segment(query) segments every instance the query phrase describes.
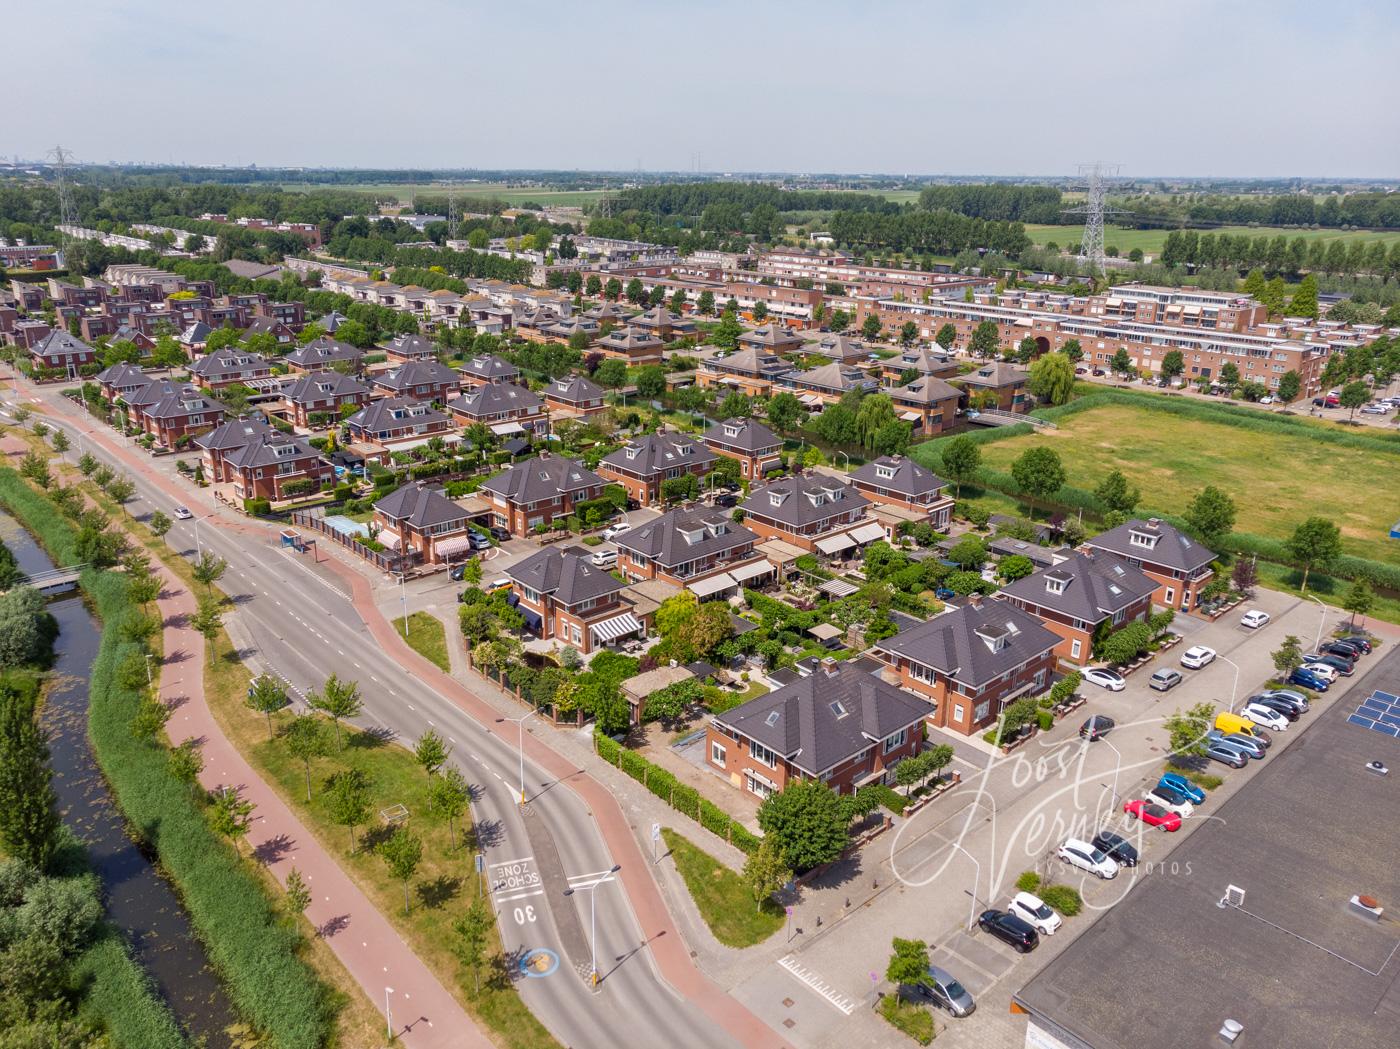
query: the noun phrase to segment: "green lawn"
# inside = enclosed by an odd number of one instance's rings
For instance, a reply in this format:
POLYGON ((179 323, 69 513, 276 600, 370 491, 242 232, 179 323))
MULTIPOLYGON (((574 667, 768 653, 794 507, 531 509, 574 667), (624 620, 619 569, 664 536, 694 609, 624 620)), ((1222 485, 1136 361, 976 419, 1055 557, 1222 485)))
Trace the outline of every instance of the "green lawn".
MULTIPOLYGON (((421 655, 430 660, 445 672, 450 673, 450 664, 444 625, 429 612, 418 611, 411 614, 408 618, 408 633, 406 639, 409 645, 421 655)), ((404 632, 404 618, 400 617, 393 620, 394 629, 402 636, 404 632)))
POLYGON ((1315 513, 1335 521, 1342 531, 1345 553, 1387 562, 1397 558, 1397 545, 1386 536, 1397 515, 1397 502, 1387 485, 1400 467, 1400 455, 1315 442, 1306 437, 1256 431, 1125 405, 1105 405, 1062 419, 1055 431, 1016 437, 983 445, 983 462, 1003 471, 1028 447, 1046 442, 1061 454, 1071 486, 1091 490, 1111 471, 1120 468, 1143 493, 1141 509, 1180 515, 1199 489, 1211 483, 1233 495, 1238 511, 1236 530, 1285 540, 1301 520, 1315 513))
MULTIPOLYGON (((1229 226, 1215 229, 1197 231, 1219 234, 1265 236, 1283 235, 1290 240, 1296 237, 1330 240, 1337 239, 1349 244, 1355 240, 1373 241, 1381 240, 1388 246, 1400 240, 1400 231, 1384 232, 1297 229, 1262 227, 1229 226)), ((1149 254, 1154 255, 1160 252, 1170 231, 1165 229, 1134 230, 1110 225, 1105 227, 1104 242, 1106 247, 1116 246, 1124 257, 1135 247, 1149 254)), ((1083 234, 1083 226, 1025 224, 1026 233, 1038 245, 1052 240, 1062 248, 1080 244, 1083 234)))
POLYGON ((752 946, 764 941, 783 925, 784 910, 771 900, 765 900, 762 909, 756 908, 752 895, 738 874, 713 858, 676 831, 662 827, 662 836, 672 859, 675 863, 707 925, 718 940, 728 946, 740 948, 752 946))

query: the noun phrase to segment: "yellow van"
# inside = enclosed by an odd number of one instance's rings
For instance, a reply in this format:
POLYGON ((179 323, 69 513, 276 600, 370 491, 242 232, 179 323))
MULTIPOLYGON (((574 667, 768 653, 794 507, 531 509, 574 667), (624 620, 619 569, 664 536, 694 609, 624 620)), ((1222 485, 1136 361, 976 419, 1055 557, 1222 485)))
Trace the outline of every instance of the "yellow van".
POLYGON ((1215 729, 1227 734, 1239 734, 1248 736, 1252 738, 1257 738, 1253 722, 1241 716, 1227 712, 1222 712, 1216 716, 1215 729))

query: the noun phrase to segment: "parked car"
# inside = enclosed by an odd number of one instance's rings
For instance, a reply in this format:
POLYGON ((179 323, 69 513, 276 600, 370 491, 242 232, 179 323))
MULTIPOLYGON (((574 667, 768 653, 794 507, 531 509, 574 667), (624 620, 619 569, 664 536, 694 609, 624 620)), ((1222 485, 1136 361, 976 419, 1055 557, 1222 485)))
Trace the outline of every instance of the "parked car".
POLYGON ((1363 406, 1359 410, 1361 414, 1374 415, 1386 415, 1391 410, 1389 406, 1374 403, 1363 406))
POLYGON ((1113 719, 1105 715, 1092 715, 1084 721, 1079 730, 1080 737, 1093 742, 1105 737, 1115 726, 1113 719))
POLYGON ((909 1000, 931 1004, 944 1009, 956 1017, 963 1018, 971 1015, 976 1009, 975 999, 951 974, 939 967, 930 965, 924 982, 911 985, 900 985, 899 994, 909 1000))
POLYGON ((1331 393, 1326 395, 1313 398, 1312 403, 1315 406, 1330 408, 1336 408, 1340 406, 1339 396, 1335 393, 1331 393))
POLYGON ((1320 661, 1306 661, 1300 669, 1314 675, 1330 685, 1335 682, 1340 675, 1336 668, 1320 661))
POLYGON ((1197 645, 1189 648, 1180 656, 1180 664, 1188 669, 1199 669, 1204 667, 1214 660, 1216 656, 1215 650, 1207 646, 1197 645))
POLYGON ((1016 915, 995 909, 990 909, 981 913, 978 919, 979 928, 1011 946, 1020 953, 1029 953, 1039 945, 1039 936, 1034 928, 1016 915))
POLYGON ((1158 691, 1168 691, 1183 681, 1183 676, 1176 670, 1169 668, 1164 668, 1155 672, 1148 681, 1149 687, 1158 691))
POLYGON ((466 561, 458 564, 452 565, 449 570, 449 578, 454 581, 462 581, 465 574, 465 569, 466 561))
POLYGON ((1092 375, 1096 377, 1102 377, 1107 374, 1106 370, 1101 368, 1094 368, 1092 371, 1092 375))
POLYGON ((1353 637, 1354 638, 1336 639, 1331 640, 1321 645, 1321 651, 1332 654, 1340 655, 1357 660, 1363 655, 1368 654, 1370 650, 1369 642, 1362 644, 1361 639, 1353 637))
POLYGON ((498 542, 503 543, 507 541, 511 538, 511 534, 508 529, 502 526, 494 525, 489 528, 490 535, 498 542))
POLYGON ((1066 840, 1057 851, 1057 857, 1066 863, 1106 880, 1116 877, 1119 865, 1105 853, 1091 845, 1080 840, 1071 838, 1066 840))
POLYGON ((618 556, 616 548, 609 548, 594 551, 590 559, 591 564, 597 567, 604 568, 613 568, 617 563, 618 556))
POLYGON ((1128 801, 1124 806, 1124 812, 1130 818, 1139 819, 1146 825, 1160 828, 1165 831, 1173 832, 1179 830, 1181 825, 1181 816, 1158 805, 1141 799, 1128 801))
POLYGON ((172 511, 172 516, 178 520, 190 520, 194 516, 190 510, 184 506, 176 506, 172 511))
POLYGON ((1262 741, 1237 734, 1226 734, 1213 729, 1207 736, 1207 746, 1217 746, 1225 749, 1237 755, 1258 760, 1262 760, 1266 754, 1267 748, 1262 745, 1262 741))
POLYGON ((1248 756, 1238 750, 1217 742, 1211 742, 1206 745, 1205 756, 1209 759, 1219 762, 1236 769, 1244 767, 1249 760, 1248 756))
POLYGON ((488 593, 500 590, 507 590, 511 588, 512 584, 511 580, 506 577, 498 577, 485 586, 484 588, 488 593))
POLYGON ((1115 671, 1104 667, 1091 667, 1086 669, 1081 673, 1084 680, 1114 692, 1122 691, 1126 684, 1125 679, 1115 671))
POLYGON ((1272 708, 1258 704, 1247 704, 1244 709, 1244 715, 1254 723, 1277 732, 1286 730, 1288 726, 1287 718, 1272 708))
POLYGON ((486 534, 472 530, 468 535, 470 546, 472 550, 483 550, 490 549, 492 545, 491 538, 486 534))
POLYGON ((716 496, 714 501, 716 506, 727 508, 735 507, 738 502, 738 496, 733 493, 721 493, 716 496))
POLYGON ((1093 847, 1101 852, 1121 867, 1134 867, 1138 864, 1139 855, 1136 849, 1127 839, 1116 833, 1106 830, 1100 830, 1093 838, 1091 843, 1093 847))
POLYGON ((1355 667, 1354 660, 1328 653, 1307 653, 1303 657, 1305 667, 1316 665, 1326 666, 1342 676, 1350 676, 1354 673, 1355 667))
POLYGON ((1281 714, 1290 722, 1297 721, 1302 713, 1292 705, 1283 700, 1266 699, 1260 698, 1251 701, 1260 706, 1264 706, 1281 714))
POLYGON ((1296 705, 1302 714, 1310 711, 1310 704, 1307 697, 1301 692, 1291 689, 1275 689, 1260 694, 1265 698, 1286 700, 1296 705))
POLYGON ((1370 638, 1363 634, 1350 634, 1335 640, 1357 647, 1364 654, 1369 654, 1373 651, 1373 646, 1370 638))
POLYGON ((1013 898, 1008 908, 1010 912, 1032 926, 1041 935, 1053 935, 1062 925, 1062 917, 1035 895, 1028 892, 1018 892, 1013 898))
POLYGON ((603 540, 610 541, 631 530, 632 526, 629 522, 624 520, 615 523, 607 528, 603 533, 603 540))
POLYGON ((1187 797, 1168 787, 1159 785, 1146 793, 1143 800, 1149 804, 1156 805, 1167 811, 1182 817, 1192 816, 1195 807, 1187 797))
POLYGON ((1327 692, 1330 686, 1329 682, 1320 676, 1300 667, 1292 672, 1285 683, 1300 685, 1313 691, 1320 692, 1327 692))
POLYGON ((1168 772, 1162 775, 1159 780, 1159 786, 1167 787, 1184 796, 1195 805, 1200 805, 1205 801, 1207 796, 1205 791, 1181 774, 1168 772))
POLYGON ((1271 618, 1268 613, 1261 610, 1253 609, 1245 612, 1241 618, 1241 625, 1247 628, 1254 629, 1260 628, 1267 624, 1271 618))

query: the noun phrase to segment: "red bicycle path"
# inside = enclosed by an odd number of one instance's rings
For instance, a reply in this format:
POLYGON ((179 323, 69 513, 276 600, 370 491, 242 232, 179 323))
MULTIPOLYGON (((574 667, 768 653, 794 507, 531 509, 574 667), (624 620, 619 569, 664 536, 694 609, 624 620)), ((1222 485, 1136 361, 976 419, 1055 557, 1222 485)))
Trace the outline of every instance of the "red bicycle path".
MULTIPOLYGON (((620 881, 662 978, 747 1049, 792 1049, 787 1043, 745 1006, 718 986, 696 966, 651 874, 649 863, 619 804, 606 787, 529 732, 524 746, 531 760, 581 797, 588 807, 615 862, 621 865, 620 881)), ((348 584, 353 606, 375 640, 407 670, 435 687, 489 732, 497 717, 496 709, 406 644, 375 604, 370 584, 362 573, 332 557, 319 561, 348 584)), ((364 904, 353 913, 369 912, 381 923, 384 931, 365 943, 383 942, 414 961, 429 984, 425 992, 431 1000, 432 987, 452 999, 378 912, 237 752, 207 710, 201 681, 187 690, 208 721, 201 729, 207 746, 215 740, 232 755, 222 768, 240 767, 247 799, 263 805, 253 792, 260 788, 271 798, 269 809, 280 808, 295 827, 292 840, 308 843, 364 904)), ((187 493, 101 430, 84 428, 84 434, 135 470, 179 504, 187 493)), ((328 940, 373 1002, 387 981, 377 949, 367 947, 371 972, 342 953, 339 933, 328 940)), ((448 1036, 453 1046, 490 1045, 453 999, 451 1003, 467 1028, 448 1036)), ((272 528, 221 515, 218 524, 267 540, 272 528)), ((203 638, 187 626, 177 644, 200 657, 194 665, 203 666, 203 638)), ((179 622, 194 609, 194 600, 177 580, 173 586, 184 595, 179 622)), ((450 1043, 414 1040, 412 1046, 450 1043)), ((206 779, 217 763, 206 759, 206 779)), ((451 1024, 429 1028, 444 1033, 451 1024)), ((309 866, 301 859, 297 866, 305 873, 309 866)), ((165 696, 165 671, 163 667, 161 694, 165 696)), ((167 652, 173 651, 167 627, 167 652)), ((84 425, 94 421, 82 414, 84 425)))

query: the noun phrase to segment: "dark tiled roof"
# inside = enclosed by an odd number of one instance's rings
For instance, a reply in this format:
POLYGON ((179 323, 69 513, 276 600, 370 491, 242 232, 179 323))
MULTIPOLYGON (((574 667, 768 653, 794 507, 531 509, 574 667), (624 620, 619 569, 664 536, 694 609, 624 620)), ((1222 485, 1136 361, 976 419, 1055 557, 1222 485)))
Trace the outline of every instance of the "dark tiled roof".
POLYGON ((363 352, 351 344, 326 337, 321 337, 300 347, 285 358, 287 363, 302 368, 322 367, 333 362, 343 362, 358 365, 363 356, 363 352))
POLYGON ((713 718, 718 723, 761 743, 807 774, 816 776, 924 719, 929 704, 859 669, 837 664, 829 670, 820 664, 812 676, 802 678, 713 718))
POLYGON ((803 343, 802 338, 781 324, 770 323, 744 333, 740 337, 740 342, 746 346, 761 347, 781 352, 799 348, 803 343))
POLYGON ((877 643, 875 649, 906 657, 970 685, 981 686, 1022 664, 1053 649, 1060 639, 1031 614, 1003 601, 990 600, 977 607, 967 605, 929 620, 877 643))
POLYGON ((144 408, 142 414, 155 419, 180 417, 192 414, 207 413, 222 414, 227 410, 219 403, 207 397, 191 386, 181 386, 175 390, 168 392, 144 408))
POLYGON ((659 348, 664 346, 664 342, 649 331, 628 326, 628 327, 616 330, 599 340, 598 344, 607 348, 614 348, 623 350, 659 348))
POLYGON ((132 388, 148 385, 156 380, 149 376, 138 366, 126 363, 119 363, 104 370, 96 376, 96 382, 118 389, 132 388))
POLYGON ((410 398, 388 397, 370 403, 350 417, 348 422, 371 432, 396 428, 406 425, 444 423, 449 421, 447 416, 426 404, 410 398))
POLYGON ((274 466, 278 463, 316 457, 320 454, 303 439, 273 430, 267 430, 244 444, 228 456, 229 464, 238 469, 268 466, 274 466))
POLYGON ((962 396, 961 392, 943 379, 931 376, 925 376, 900 387, 890 390, 889 394, 893 402, 901 404, 930 405, 949 399, 956 399, 962 396))
POLYGON ((525 586, 544 594, 550 594, 559 602, 570 605, 592 598, 604 597, 622 590, 626 585, 605 570, 592 565, 587 557, 553 548, 546 548, 506 570, 507 576, 525 586))
POLYGON ((449 408, 469 416, 486 417, 512 411, 533 411, 541 406, 542 400, 538 395, 526 388, 509 383, 487 383, 469 391, 448 402, 449 408))
POLYGON ((878 384, 876 380, 872 379, 859 369, 837 362, 833 362, 807 371, 792 371, 785 379, 796 386, 812 387, 842 393, 854 389, 874 389, 878 384))
POLYGON ((420 355, 435 356, 439 349, 432 341, 417 333, 399 335, 389 341, 384 347, 404 356, 415 356, 420 355))
POLYGON ((902 456, 887 456, 866 463, 851 474, 854 480, 909 496, 920 496, 935 492, 946 486, 946 482, 912 460, 902 456))
POLYGON ((203 449, 226 451, 243 446, 263 434, 271 431, 270 425, 262 415, 225 421, 211 431, 196 438, 194 444, 203 449))
POLYGON ((1072 552, 1063 561, 1009 584, 1002 590, 1006 595, 1061 612, 1085 622, 1096 623, 1152 594, 1157 585, 1143 573, 1119 558, 1107 553, 1072 552))
POLYGON ((394 391, 410 389, 422 385, 441 385, 454 386, 460 383, 460 377, 457 372, 433 360, 407 361, 389 372, 375 379, 375 385, 385 389, 394 391))
POLYGON ((776 480, 753 490, 740 506, 747 512, 751 511, 794 528, 815 523, 831 516, 867 506, 870 500, 840 480, 826 475, 802 475, 776 480))
POLYGON ((190 371, 194 374, 207 379, 216 379, 249 375, 259 371, 270 371, 270 363, 260 355, 245 350, 232 347, 226 347, 205 356, 191 366, 190 371))
POLYGON ((67 356, 72 357, 95 353, 93 347, 77 338, 64 329, 57 329, 52 331, 37 343, 31 350, 31 354, 37 356, 67 356))
POLYGON ((602 459, 602 463, 643 476, 649 476, 673 469, 709 464, 715 459, 715 454, 708 448, 687 436, 671 432, 658 432, 640 437, 602 459))
POLYGON ((403 486, 374 503, 375 510, 392 519, 403 521, 421 530, 436 525, 465 520, 469 515, 438 488, 427 487, 419 483, 411 483, 403 486))
POLYGON ((863 342, 851 338, 843 334, 826 334, 816 345, 816 351, 841 362, 864 358, 870 354, 870 350, 863 342))
POLYGON ((1162 521, 1134 519, 1086 541, 1083 545, 1091 549, 1105 550, 1120 556, 1190 572, 1209 564, 1214 558, 1213 552, 1172 525, 1162 521), (1152 545, 1143 545, 1133 541, 1134 534, 1147 538, 1152 545))
POLYGON ((736 418, 726 420, 711 427, 703 436, 706 441, 713 441, 726 447, 749 452, 755 452, 781 447, 783 440, 765 426, 753 420, 736 418), (729 430, 735 431, 732 435, 729 430))
POLYGON ((702 507, 691 509, 676 509, 620 535, 615 540, 617 546, 647 557, 666 567, 673 566, 754 543, 758 538, 752 531, 732 521, 723 510, 702 507))
POLYGON ((472 358, 459 367, 459 371, 466 375, 490 381, 512 380, 519 377, 519 370, 513 365, 494 355, 485 355, 472 358))
POLYGON ((517 503, 527 503, 556 499, 561 492, 575 492, 590 486, 602 486, 606 483, 594 472, 567 458, 551 456, 543 456, 516 465, 484 483, 482 489, 501 495, 517 503))
POLYGON ((333 371, 321 371, 304 374, 293 381, 284 391, 283 395, 289 401, 295 403, 331 397, 348 397, 370 393, 369 387, 350 376, 333 371))
POLYGON ((1024 384, 1028 377, 1028 372, 1024 369, 1005 362, 992 362, 983 365, 976 370, 957 377, 961 381, 969 385, 996 388, 1024 384))
POLYGON ((896 368, 901 372, 912 369, 925 376, 931 375, 938 371, 947 370, 955 364, 952 359, 927 347, 918 347, 903 351, 898 358, 890 359, 884 362, 884 368, 896 368))
POLYGON ((547 397, 570 403, 600 400, 605 396, 602 388, 588 379, 578 375, 571 375, 564 378, 551 381, 545 391, 547 397))

